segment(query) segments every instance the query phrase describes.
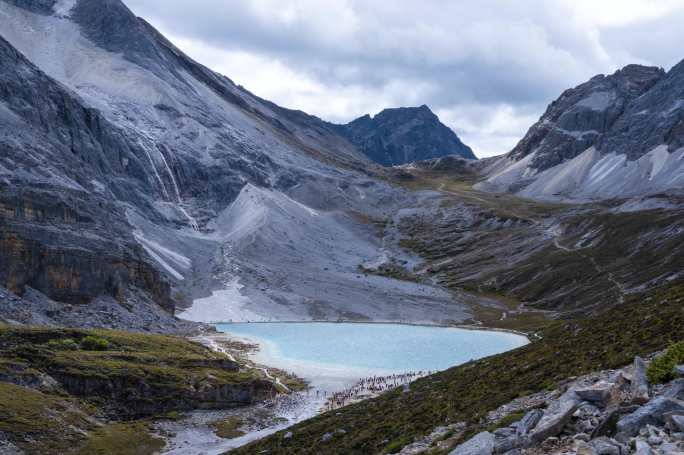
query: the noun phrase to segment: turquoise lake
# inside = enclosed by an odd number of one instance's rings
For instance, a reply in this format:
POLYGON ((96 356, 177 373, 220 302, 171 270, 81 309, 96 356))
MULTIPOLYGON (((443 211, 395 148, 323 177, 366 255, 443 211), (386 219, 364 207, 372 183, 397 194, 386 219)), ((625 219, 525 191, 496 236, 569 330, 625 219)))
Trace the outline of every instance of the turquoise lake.
POLYGON ((326 388, 344 385, 363 376, 423 370, 443 370, 469 361, 517 348, 528 343, 527 338, 513 333, 428 326, 362 323, 232 323, 216 325, 217 330, 259 343, 261 351, 256 354, 254 360, 264 364, 292 371, 326 388))

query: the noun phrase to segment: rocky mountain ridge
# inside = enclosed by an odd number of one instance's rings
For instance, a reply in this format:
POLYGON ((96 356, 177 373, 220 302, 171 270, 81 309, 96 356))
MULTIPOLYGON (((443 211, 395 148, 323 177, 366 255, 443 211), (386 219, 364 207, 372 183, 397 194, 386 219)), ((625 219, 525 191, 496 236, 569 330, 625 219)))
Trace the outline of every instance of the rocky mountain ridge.
MULTIPOLYGON (((684 379, 677 379, 666 384, 649 384, 647 376, 647 363, 637 356, 632 364, 617 370, 599 371, 570 380, 557 389, 519 398, 488 413, 485 424, 495 429, 481 432, 450 450, 448 455, 491 455, 496 454, 517 455, 574 453, 578 455, 629 454, 648 455, 680 453, 684 447, 684 379)), ((437 428, 423 440, 404 447, 397 455, 414 455, 430 453, 445 448, 462 438, 467 427, 464 422, 437 428)), ((684 374, 684 365, 679 367, 684 374)))
POLYGON ((660 68, 637 65, 629 65, 608 76, 600 75, 564 93, 550 105, 543 115, 511 152, 484 165, 485 180, 477 187, 491 191, 508 191, 529 197, 547 199, 595 199, 632 196, 679 189, 684 186, 684 170, 680 159, 684 151, 681 146, 682 96, 684 92, 684 65, 680 63, 667 72, 660 68))
POLYGON ((407 107, 386 109, 374 116, 365 115, 345 125, 339 125, 335 128, 371 160, 384 166, 401 165, 417 161, 453 155, 472 160, 477 159, 471 148, 464 144, 452 130, 441 122, 428 106, 424 105, 418 107, 407 107))

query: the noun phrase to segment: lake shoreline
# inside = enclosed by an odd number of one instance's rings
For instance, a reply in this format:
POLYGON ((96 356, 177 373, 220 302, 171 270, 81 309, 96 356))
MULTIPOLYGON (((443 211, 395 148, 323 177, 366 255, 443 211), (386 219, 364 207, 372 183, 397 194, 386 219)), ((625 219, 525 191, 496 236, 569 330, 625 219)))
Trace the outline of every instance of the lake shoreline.
MULTIPOLYGON (((309 385, 304 391, 289 393, 290 398, 281 397, 286 401, 292 400, 290 406, 282 412, 268 410, 265 418, 261 416, 254 425, 244 429, 244 436, 230 441, 217 438, 203 419, 204 413, 194 413, 170 427, 176 435, 169 442, 171 449, 169 455, 184 453, 195 455, 202 453, 214 454, 223 453, 217 449, 235 448, 289 427, 318 414, 374 397, 392 389, 390 382, 403 374, 399 371, 385 370, 381 367, 348 366, 340 365, 335 367, 350 373, 339 378, 339 371, 326 369, 334 365, 288 357, 276 342, 253 333, 249 334, 230 331, 230 327, 289 324, 308 324, 400 326, 408 327, 445 328, 477 332, 506 333, 521 338, 522 346, 530 343, 529 335, 510 330, 491 329, 480 326, 454 324, 382 321, 306 320, 302 321, 268 321, 211 323, 217 330, 210 334, 206 333, 194 339, 214 349, 218 349, 244 361, 252 368, 290 371, 309 385), (236 346, 226 346, 226 341, 242 342, 243 350, 235 350, 236 346), (378 382, 364 385, 366 389, 357 385, 363 380, 378 382), (282 418, 286 423, 277 422, 273 418, 282 418), (299 364, 302 369, 294 368, 293 362, 299 364)), ((270 408, 261 402, 244 409, 228 411, 232 415, 249 415, 257 409, 264 411, 270 408)), ((424 375, 442 370, 423 369, 422 373, 395 385, 409 388, 412 381, 424 375)), ((417 373, 419 369, 399 369, 404 373, 417 373)))

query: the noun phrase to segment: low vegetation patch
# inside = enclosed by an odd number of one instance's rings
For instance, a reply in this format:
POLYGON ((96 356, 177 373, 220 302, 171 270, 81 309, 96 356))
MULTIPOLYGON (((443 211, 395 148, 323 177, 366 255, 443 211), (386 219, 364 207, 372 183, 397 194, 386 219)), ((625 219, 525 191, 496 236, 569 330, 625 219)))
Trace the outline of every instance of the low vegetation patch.
POLYGON ((246 434, 238 429, 243 425, 243 421, 236 417, 232 416, 225 419, 212 423, 211 426, 217 436, 221 438, 227 439, 231 439, 239 437, 246 434))
MULTIPOLYGON (((83 350, 96 351, 106 351, 109 349, 110 345, 109 341, 103 338, 92 336, 86 336, 81 342, 80 346, 83 350)), ((64 340, 67 341, 72 341, 70 340, 64 340)))
POLYGON ((149 422, 139 419, 150 417, 161 417, 170 412, 198 408, 223 408, 247 404, 252 400, 267 398, 277 392, 273 384, 266 380, 259 370, 242 368, 224 354, 215 352, 200 344, 178 337, 130 333, 117 331, 23 327, 0 325, 0 430, 12 442, 29 453, 52 453, 145 455, 158 452, 164 445, 162 440, 149 433, 149 422), (122 422, 102 426, 102 417, 122 422))
POLYGON ((82 444, 86 438, 84 433, 95 428, 94 424, 89 412, 76 401, 68 398, 45 393, 12 384, 0 382, 0 431, 19 447, 30 453, 65 453, 69 450, 82 444))
POLYGON ((87 442, 84 446, 73 453, 73 455, 151 455, 158 454, 165 447, 165 443, 163 439, 151 433, 151 425, 147 422, 133 422, 129 423, 117 423, 104 426, 92 432, 87 442))
POLYGON ((671 345, 664 354, 653 360, 649 366, 647 373, 649 381, 656 384, 668 382, 676 378, 675 367, 678 365, 684 364, 684 340, 671 345))

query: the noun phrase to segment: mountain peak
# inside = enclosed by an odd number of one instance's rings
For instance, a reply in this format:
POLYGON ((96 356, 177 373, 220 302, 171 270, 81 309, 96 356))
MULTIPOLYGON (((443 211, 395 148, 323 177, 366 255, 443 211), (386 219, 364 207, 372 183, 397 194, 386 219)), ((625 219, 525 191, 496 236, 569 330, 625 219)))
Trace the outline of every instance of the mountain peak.
POLYGON ((387 108, 372 117, 367 114, 345 125, 340 128, 347 138, 362 151, 365 155, 373 161, 386 166, 399 165, 421 160, 441 157, 449 155, 457 155, 463 158, 476 159, 470 147, 462 143, 456 134, 450 128, 443 124, 426 104, 416 107, 409 107, 387 108))
POLYGON ((551 103, 538 122, 531 127, 525 136, 508 155, 516 161, 534 153, 531 163, 532 168, 543 170, 575 157, 595 144, 603 133, 608 131, 623 113, 628 104, 646 92, 666 75, 662 68, 632 64, 626 66, 607 76, 598 74, 586 82, 563 92, 560 97, 551 103))
POLYGON ((583 199, 634 196, 681 187, 684 177, 681 158, 684 154, 684 73, 682 64, 676 66, 666 73, 662 68, 632 64, 626 66, 607 76, 597 75, 586 82, 563 92, 559 98, 552 102, 538 122, 534 124, 512 151, 490 168, 489 178, 478 186, 482 189, 510 190, 529 197, 556 198, 560 197, 583 199))

